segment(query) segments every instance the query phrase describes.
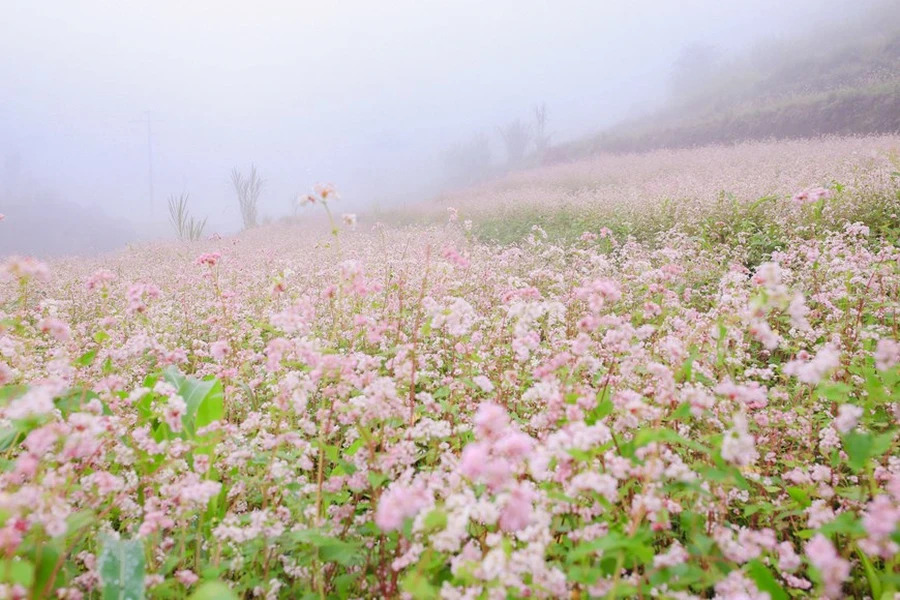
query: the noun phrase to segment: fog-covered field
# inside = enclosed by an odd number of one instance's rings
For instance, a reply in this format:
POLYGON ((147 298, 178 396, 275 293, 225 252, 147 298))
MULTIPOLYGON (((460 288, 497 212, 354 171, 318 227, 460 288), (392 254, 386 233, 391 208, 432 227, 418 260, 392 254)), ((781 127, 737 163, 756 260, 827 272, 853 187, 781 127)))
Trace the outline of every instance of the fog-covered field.
POLYGON ((900 250, 898 138, 882 137, 754 144, 621 156, 529 171, 449 196, 399 226, 345 213, 338 189, 320 187, 304 199, 306 214, 320 214, 322 224, 287 222, 203 241, 142 244, 91 259, 6 259, 0 307, 0 598, 338 598, 351 597, 464 598, 894 598, 900 588, 900 463, 897 434, 900 417, 900 250))

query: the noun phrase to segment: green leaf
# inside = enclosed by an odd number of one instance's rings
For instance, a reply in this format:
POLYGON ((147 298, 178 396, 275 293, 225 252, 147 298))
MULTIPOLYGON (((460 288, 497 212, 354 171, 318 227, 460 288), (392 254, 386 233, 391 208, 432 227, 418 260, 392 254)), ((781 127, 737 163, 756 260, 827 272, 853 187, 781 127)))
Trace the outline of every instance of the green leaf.
POLYGON ((201 428, 206 426, 213 422, 223 420, 225 415, 223 386, 220 381, 216 379, 211 381, 212 385, 202 399, 198 407, 196 418, 196 427, 201 428))
POLYGON ((864 467, 869 459, 873 455, 874 445, 874 441, 871 435, 852 431, 844 436, 843 441, 844 448, 849 458, 848 464, 853 471, 858 472, 864 467))
POLYGON ((401 581, 400 586, 402 591, 410 595, 417 600, 429 600, 438 598, 438 591, 423 574, 417 571, 413 571, 406 575, 401 581))
POLYGON ((142 600, 144 596, 144 580, 145 560, 142 540, 137 539, 127 540, 106 537, 98 561, 98 570, 101 580, 104 600, 142 600))
POLYGON ((28 386, 23 385, 9 384, 11 385, 0 386, 0 406, 6 401, 11 401, 25 394, 28 390, 28 386))
POLYGON ((335 562, 344 566, 363 563, 363 558, 358 545, 333 537, 323 535, 315 530, 301 530, 289 533, 290 538, 302 544, 308 545, 316 549, 318 558, 325 562, 335 562))
POLYGON ((847 511, 839 514, 831 521, 822 525, 817 531, 824 535, 829 536, 833 534, 850 535, 864 534, 865 532, 860 521, 852 511, 847 511))
POLYGON ((696 441, 688 439, 669 429, 642 429, 637 432, 633 439, 634 448, 637 449, 653 442, 662 442, 680 445, 705 454, 710 454, 710 449, 696 441))
POLYGON ((367 473, 367 478, 371 486, 375 489, 379 488, 390 478, 383 474, 373 472, 372 470, 367 473))
POLYGON ((213 422, 224 418, 224 401, 223 388, 221 382, 215 378, 200 380, 184 376, 175 366, 169 366, 164 373, 165 379, 178 389, 178 393, 184 400, 187 406, 183 421, 186 428, 192 435, 197 428, 203 428, 213 422))
POLYGON ((792 486, 787 488, 787 492, 791 498, 795 500, 802 508, 808 508, 811 504, 811 499, 808 493, 800 487, 792 486))
POLYGON ((4 451, 11 447, 16 440, 19 433, 15 427, 8 427, 0 430, 0 451, 4 451))
POLYGON ((318 556, 323 561, 337 563, 344 567, 363 562, 357 545, 334 538, 327 538, 319 546, 319 551, 318 556))
POLYGON ((828 400, 835 402, 845 402, 850 394, 854 389, 845 383, 839 382, 824 382, 819 385, 817 390, 819 394, 828 400))
POLYGON ((93 338, 95 342, 99 344, 106 340, 110 338, 109 334, 106 331, 100 330, 94 334, 93 338))
POLYGON ((218 581, 208 581, 200 584, 190 597, 190 600, 239 600, 237 595, 226 583, 218 581))
MULTIPOLYGON (((35 565, 34 590, 39 593, 52 584, 50 579, 60 556, 60 552, 54 544, 46 543, 37 547, 32 558, 35 565)), ((57 574, 57 580, 59 580, 59 574, 57 574)))
POLYGON ((95 358, 97 354, 97 349, 93 349, 85 353, 75 360, 73 362, 74 365, 84 367, 88 366, 92 363, 95 358))
POLYGON ((772 600, 788 600, 789 597, 768 568, 758 560, 753 560, 748 563, 748 573, 760 591, 767 592, 772 600))
POLYGON ((872 593, 872 598, 878 598, 882 596, 882 587, 876 570, 870 559, 866 555, 858 546, 855 546, 857 554, 863 567, 864 572, 872 593))
POLYGON ((882 455, 889 450, 893 442, 894 436, 893 430, 874 437, 872 447, 872 455, 877 457, 882 455))
MULTIPOLYGON (((180 389, 182 385, 186 380, 186 376, 182 374, 176 366, 172 365, 165 369, 163 374, 166 381, 178 389, 180 389)), ((145 387, 152 387, 152 386, 145 383, 145 387)))
POLYGON ((606 398, 599 401, 598 402, 596 407, 593 412, 593 416, 595 420, 600 420, 612 413, 614 408, 614 405, 611 398, 606 398))
POLYGON ((436 531, 443 530, 447 524, 447 514, 442 508, 436 508, 429 512, 426 516, 423 524, 427 532, 428 531, 436 531))
POLYGON ((27 589, 33 585, 35 578, 35 567, 30 561, 14 558, 10 560, 0 560, 0 581, 17 584, 27 589))

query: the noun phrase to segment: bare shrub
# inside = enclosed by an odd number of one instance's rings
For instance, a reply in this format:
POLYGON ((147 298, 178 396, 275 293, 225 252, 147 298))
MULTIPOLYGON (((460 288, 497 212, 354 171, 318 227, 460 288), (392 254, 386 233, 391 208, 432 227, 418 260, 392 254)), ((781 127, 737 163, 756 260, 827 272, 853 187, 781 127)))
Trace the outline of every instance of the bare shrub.
POLYGON ((174 229, 179 240, 184 241, 195 241, 200 239, 206 224, 207 218, 198 220, 189 214, 187 205, 189 197, 188 193, 183 193, 177 196, 171 194, 168 199, 168 206, 170 223, 174 229))
POLYGON ((498 129, 506 150, 508 163, 514 166, 522 163, 529 145, 532 140, 532 134, 528 126, 519 119, 517 119, 498 129))
POLYGON ((244 229, 248 229, 256 226, 258 222, 258 200, 265 182, 259 175, 256 169, 255 165, 251 165, 249 176, 245 177, 236 167, 232 169, 231 176, 231 181, 238 199, 244 229))

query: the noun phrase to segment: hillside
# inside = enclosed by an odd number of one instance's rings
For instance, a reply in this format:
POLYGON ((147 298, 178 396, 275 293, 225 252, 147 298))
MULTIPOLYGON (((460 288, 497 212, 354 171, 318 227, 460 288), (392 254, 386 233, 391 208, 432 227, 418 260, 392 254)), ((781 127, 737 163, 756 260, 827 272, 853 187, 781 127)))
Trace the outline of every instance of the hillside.
POLYGON ((664 148, 690 147, 750 140, 800 138, 830 135, 889 133, 900 131, 900 8, 897 3, 885 3, 854 24, 809 33, 804 37, 788 41, 773 41, 741 56, 716 60, 713 65, 696 58, 674 75, 672 96, 663 108, 654 113, 627 120, 595 135, 556 147, 548 158, 550 162, 571 159, 599 152, 630 152, 664 148))

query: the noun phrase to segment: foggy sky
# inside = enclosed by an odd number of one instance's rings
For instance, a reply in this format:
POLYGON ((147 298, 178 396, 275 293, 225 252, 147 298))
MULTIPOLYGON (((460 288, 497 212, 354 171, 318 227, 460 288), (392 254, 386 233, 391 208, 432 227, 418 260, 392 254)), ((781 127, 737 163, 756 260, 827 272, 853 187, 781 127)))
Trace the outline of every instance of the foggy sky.
POLYGON ((854 2, 831 0, 728 2, 712 0, 602 2, 505 0, 310 2, 237 2, 197 0, 141 2, 0 0, 0 176, 14 174, 17 186, 50 190, 62 199, 135 221, 143 232, 165 222, 165 198, 169 193, 190 192, 192 212, 211 219, 206 233, 238 229, 239 212, 227 179, 230 169, 255 163, 268 181, 260 208, 263 217, 289 214, 292 198, 321 180, 335 183, 352 210, 398 203, 427 194, 439 178, 441 149, 480 131, 493 135, 497 126, 518 117, 528 118, 533 105, 546 101, 555 142, 586 134, 665 101, 667 73, 683 45, 697 41, 734 52, 766 37, 785 36, 848 13, 854 2), (138 122, 150 110, 154 121, 155 211, 148 210, 146 126, 138 122))

